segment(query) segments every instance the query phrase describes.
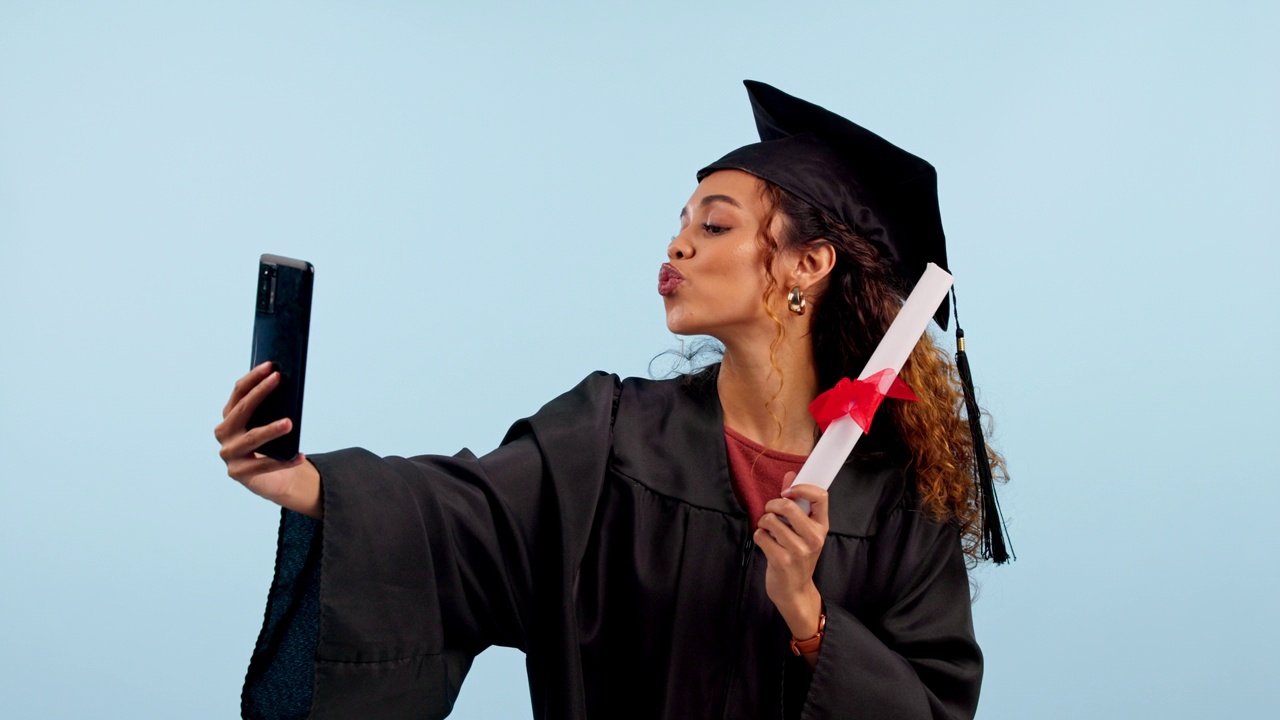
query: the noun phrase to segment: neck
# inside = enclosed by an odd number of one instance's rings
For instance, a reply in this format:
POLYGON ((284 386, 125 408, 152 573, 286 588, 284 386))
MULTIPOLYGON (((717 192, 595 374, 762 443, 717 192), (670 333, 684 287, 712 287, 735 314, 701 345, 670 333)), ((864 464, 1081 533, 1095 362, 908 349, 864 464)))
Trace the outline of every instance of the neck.
POLYGON ((789 322, 784 340, 770 358, 770 345, 773 340, 773 327, 750 338, 721 338, 725 348, 718 381, 718 391, 726 425, 760 444, 782 452, 805 455, 811 451, 815 442, 815 424, 807 409, 809 404, 818 393, 817 376, 807 324, 789 322))

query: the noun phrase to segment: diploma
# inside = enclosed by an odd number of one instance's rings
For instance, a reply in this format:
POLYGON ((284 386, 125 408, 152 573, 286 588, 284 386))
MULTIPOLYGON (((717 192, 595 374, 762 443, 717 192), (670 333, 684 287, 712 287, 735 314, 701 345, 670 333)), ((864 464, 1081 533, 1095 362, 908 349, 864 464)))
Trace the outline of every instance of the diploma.
MULTIPOLYGON (((876 384, 876 391, 882 397, 891 393, 891 386, 926 329, 930 319, 946 296, 952 284, 952 276, 935 264, 929 262, 923 275, 912 291, 859 376, 858 380, 876 384)), ((828 489, 864 431, 851 415, 846 413, 830 422, 792 484, 805 483, 828 489)), ((797 498, 796 503, 808 514, 809 503, 797 498)))

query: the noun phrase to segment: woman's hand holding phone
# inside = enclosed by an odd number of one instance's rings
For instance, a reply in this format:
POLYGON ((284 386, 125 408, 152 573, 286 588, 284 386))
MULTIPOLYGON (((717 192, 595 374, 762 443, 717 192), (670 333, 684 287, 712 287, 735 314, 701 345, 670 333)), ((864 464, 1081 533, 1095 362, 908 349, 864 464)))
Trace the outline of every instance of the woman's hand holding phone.
POLYGON ((301 452, 289 461, 282 461, 254 452, 265 443, 288 434, 292 428, 292 422, 288 417, 250 430, 246 427, 250 417, 266 396, 279 384, 281 374, 273 371, 271 363, 267 362, 257 366, 236 382, 229 400, 223 410, 223 420, 215 429, 215 436, 221 444, 220 456, 227 465, 228 474, 253 492, 284 507, 314 518, 322 517, 319 473, 301 452))

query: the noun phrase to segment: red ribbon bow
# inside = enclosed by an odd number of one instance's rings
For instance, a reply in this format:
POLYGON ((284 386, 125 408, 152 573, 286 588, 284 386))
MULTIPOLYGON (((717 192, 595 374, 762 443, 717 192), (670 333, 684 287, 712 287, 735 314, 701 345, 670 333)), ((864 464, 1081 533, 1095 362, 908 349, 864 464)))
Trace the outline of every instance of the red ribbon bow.
POLYGON ((846 415, 852 418, 864 433, 869 431, 874 414, 885 397, 914 401, 919 399, 913 392, 898 376, 894 370, 887 368, 865 378, 853 381, 843 378, 831 389, 817 396, 808 408, 821 430, 825 431, 832 422, 846 415))

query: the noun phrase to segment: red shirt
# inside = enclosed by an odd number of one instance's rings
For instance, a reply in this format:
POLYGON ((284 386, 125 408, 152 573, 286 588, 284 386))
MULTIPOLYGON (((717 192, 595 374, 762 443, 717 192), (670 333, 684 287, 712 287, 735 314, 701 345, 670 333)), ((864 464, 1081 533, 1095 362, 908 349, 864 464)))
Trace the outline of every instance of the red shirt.
POLYGON ((756 527, 760 518, 764 513, 764 505, 769 501, 779 497, 783 486, 783 479, 786 472, 798 472, 806 459, 804 455, 793 455, 766 448, 725 425, 726 446, 730 475, 735 494, 752 521, 752 528, 756 527))

